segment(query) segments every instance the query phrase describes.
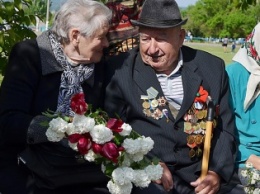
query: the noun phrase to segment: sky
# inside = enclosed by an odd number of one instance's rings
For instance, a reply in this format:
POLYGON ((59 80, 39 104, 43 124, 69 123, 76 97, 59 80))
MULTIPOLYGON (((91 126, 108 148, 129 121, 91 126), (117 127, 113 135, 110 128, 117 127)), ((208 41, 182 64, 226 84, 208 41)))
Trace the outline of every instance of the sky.
POLYGON ((194 5, 197 1, 198 0, 176 0, 176 1, 180 8, 181 7, 186 7, 190 5, 194 5))

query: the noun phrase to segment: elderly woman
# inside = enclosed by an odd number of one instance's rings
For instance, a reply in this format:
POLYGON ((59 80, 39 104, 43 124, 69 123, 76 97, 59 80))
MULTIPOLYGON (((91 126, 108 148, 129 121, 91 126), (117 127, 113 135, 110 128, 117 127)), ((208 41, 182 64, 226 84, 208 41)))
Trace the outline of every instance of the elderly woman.
POLYGON ((241 47, 233 58, 233 63, 228 65, 226 69, 229 76, 229 81, 231 92, 230 100, 235 117, 236 130, 237 134, 236 136, 238 143, 238 147, 239 151, 236 160, 240 181, 245 187, 245 191, 248 193, 260 193, 260 135, 260 114, 259 110, 260 104, 260 63, 260 22, 253 29, 251 33, 248 36, 245 42, 241 47))
POLYGON ((15 194, 28 194, 28 183, 34 183, 29 187, 34 189, 34 194, 41 193, 75 193, 107 193, 106 186, 107 179, 101 171, 100 166, 87 162, 79 157, 64 141, 58 143, 48 142, 45 133, 47 129, 41 123, 49 119, 41 114, 49 109, 68 116, 74 115, 69 105, 72 95, 81 92, 85 92, 85 100, 95 108, 102 107, 103 101, 103 65, 102 61, 103 49, 109 46, 106 36, 108 31, 112 13, 104 4, 89 0, 70 0, 65 3, 57 13, 52 29, 43 33, 34 40, 26 40, 15 45, 12 50, 7 67, 0 94, 0 164, 0 192, 15 194), (27 181, 31 174, 34 181, 27 181))

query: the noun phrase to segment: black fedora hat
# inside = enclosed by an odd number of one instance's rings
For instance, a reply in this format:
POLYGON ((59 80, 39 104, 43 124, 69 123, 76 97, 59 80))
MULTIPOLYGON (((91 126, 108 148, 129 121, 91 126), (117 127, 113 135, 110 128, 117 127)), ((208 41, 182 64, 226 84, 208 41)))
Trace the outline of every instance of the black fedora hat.
POLYGON ((143 5, 139 20, 131 20, 132 24, 136 26, 142 26, 156 28, 166 28, 175 27, 180 25, 184 25, 187 21, 187 19, 183 20, 182 20, 179 8, 175 0, 146 0, 143 5))

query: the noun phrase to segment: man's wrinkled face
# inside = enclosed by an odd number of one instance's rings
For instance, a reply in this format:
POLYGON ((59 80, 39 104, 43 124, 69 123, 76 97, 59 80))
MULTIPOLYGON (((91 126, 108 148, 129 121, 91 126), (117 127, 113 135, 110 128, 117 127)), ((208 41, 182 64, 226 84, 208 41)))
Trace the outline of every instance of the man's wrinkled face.
POLYGON ((158 72, 168 74, 172 72, 178 62, 179 50, 183 43, 185 35, 185 31, 180 27, 176 27, 163 29, 140 27, 139 31, 140 35, 140 53, 142 58, 145 63, 151 66, 158 72))

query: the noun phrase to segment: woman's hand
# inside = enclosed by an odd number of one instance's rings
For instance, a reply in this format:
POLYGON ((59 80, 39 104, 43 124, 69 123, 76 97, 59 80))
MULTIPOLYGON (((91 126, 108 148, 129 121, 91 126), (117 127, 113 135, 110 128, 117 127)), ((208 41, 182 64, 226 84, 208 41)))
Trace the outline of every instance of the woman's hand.
POLYGON ((246 162, 248 162, 252 164, 254 168, 257 168, 255 169, 260 170, 260 157, 253 154, 251 155, 250 156, 246 162))
POLYGON ((198 194, 216 194, 218 191, 220 187, 220 178, 218 174, 212 171, 208 171, 208 172, 204 180, 200 181, 202 180, 199 178, 194 182, 189 183, 194 187, 195 187, 195 193, 198 194))
POLYGON ((162 178, 159 180, 153 181, 158 184, 162 184, 164 188, 167 191, 171 191, 169 190, 173 189, 173 180, 172 175, 169 169, 166 165, 165 163, 160 162, 161 167, 162 165, 163 171, 162 178))

